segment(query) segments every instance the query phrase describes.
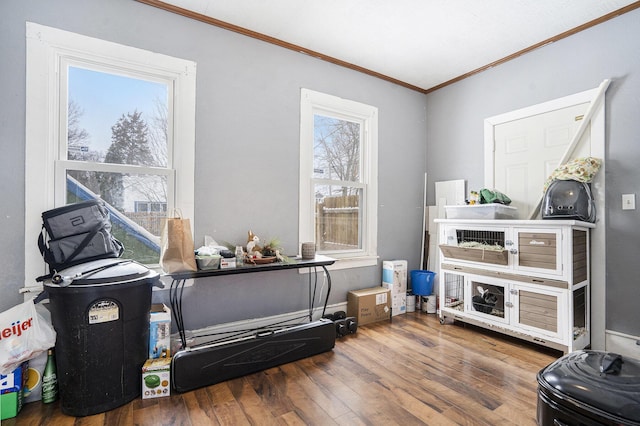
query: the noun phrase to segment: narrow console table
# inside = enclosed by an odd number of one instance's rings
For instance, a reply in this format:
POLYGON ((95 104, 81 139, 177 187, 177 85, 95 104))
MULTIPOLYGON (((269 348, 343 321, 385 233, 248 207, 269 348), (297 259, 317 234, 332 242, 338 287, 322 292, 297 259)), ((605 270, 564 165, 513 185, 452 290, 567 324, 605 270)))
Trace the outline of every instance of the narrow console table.
POLYGON ((322 268, 327 278, 327 287, 322 314, 324 316, 331 289, 331 278, 327 267, 335 262, 335 259, 317 254, 314 259, 306 260, 294 258, 287 262, 277 262, 266 264, 246 264, 240 267, 171 274, 170 301, 171 307, 183 348, 173 355, 171 366, 172 385, 175 390, 182 392, 209 385, 330 350, 335 346, 335 327, 332 321, 321 319, 314 322, 312 317, 317 286, 317 268, 322 268), (304 268, 310 268, 309 290, 314 296, 309 298, 309 314, 307 323, 293 326, 281 326, 277 324, 271 327, 254 330, 245 330, 214 341, 189 347, 187 342, 182 312, 182 295, 186 280, 219 276, 304 268))

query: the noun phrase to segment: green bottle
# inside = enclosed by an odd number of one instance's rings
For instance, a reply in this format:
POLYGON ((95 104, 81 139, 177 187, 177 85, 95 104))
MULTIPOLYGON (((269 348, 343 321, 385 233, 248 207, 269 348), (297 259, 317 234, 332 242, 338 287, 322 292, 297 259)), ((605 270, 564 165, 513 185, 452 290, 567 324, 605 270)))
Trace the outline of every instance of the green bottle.
POLYGON ((56 368, 55 357, 53 349, 49 349, 47 360, 43 374, 42 385, 42 403, 51 403, 57 400, 58 396, 58 388, 56 368))

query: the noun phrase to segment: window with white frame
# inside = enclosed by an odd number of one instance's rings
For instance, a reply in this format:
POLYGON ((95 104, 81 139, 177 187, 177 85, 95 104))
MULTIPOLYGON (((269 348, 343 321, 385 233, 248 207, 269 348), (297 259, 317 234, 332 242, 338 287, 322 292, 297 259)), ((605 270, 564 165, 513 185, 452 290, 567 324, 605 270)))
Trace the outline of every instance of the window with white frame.
POLYGON ((52 208, 93 198, 102 198, 109 208, 113 234, 126 245, 124 256, 154 267, 159 261, 161 227, 166 214, 179 207, 184 217, 193 217, 195 122, 195 62, 188 61, 28 22, 26 30, 27 36, 26 182, 25 280, 28 287, 30 280, 47 271, 36 244, 41 225, 41 213, 52 208))
POLYGON ((299 232, 301 242, 315 241, 317 252, 339 259, 336 264, 337 268, 376 265, 377 259, 377 108, 361 103, 302 88, 301 95, 300 189, 299 232))

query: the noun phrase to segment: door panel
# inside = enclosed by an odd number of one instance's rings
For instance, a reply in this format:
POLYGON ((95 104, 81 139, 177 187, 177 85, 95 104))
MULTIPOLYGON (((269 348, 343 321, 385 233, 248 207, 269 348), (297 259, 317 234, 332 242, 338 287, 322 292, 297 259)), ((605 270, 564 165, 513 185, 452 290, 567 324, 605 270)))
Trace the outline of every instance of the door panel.
MULTIPOLYGON (((528 218, 532 206, 536 205, 542 194, 542 184, 555 169, 581 123, 582 116, 589 106, 588 102, 496 125, 494 129, 495 153, 495 169, 494 187, 508 195, 512 200, 512 205, 518 208, 520 218, 528 218)), ((590 155, 589 131, 586 131, 573 157, 590 155)))
POLYGON ((566 294, 561 291, 555 291, 538 286, 527 286, 515 283, 512 287, 512 295, 515 307, 513 325, 530 331, 535 334, 561 340, 566 338, 566 326, 569 313, 561 307, 566 307, 566 294))
POLYGON ((562 265, 562 234, 561 230, 545 230, 525 228, 516 228, 513 232, 514 243, 517 249, 517 254, 514 259, 514 268, 521 272, 528 272, 556 278, 564 277, 564 271, 562 265))
POLYGON ((509 309, 511 305, 508 298, 508 285, 488 277, 473 277, 468 280, 468 284, 465 301, 467 313, 481 317, 494 322, 509 323, 509 309))
POLYGON ((558 329, 557 318, 557 297, 523 290, 519 291, 519 319, 520 324, 528 325, 557 333, 558 329))

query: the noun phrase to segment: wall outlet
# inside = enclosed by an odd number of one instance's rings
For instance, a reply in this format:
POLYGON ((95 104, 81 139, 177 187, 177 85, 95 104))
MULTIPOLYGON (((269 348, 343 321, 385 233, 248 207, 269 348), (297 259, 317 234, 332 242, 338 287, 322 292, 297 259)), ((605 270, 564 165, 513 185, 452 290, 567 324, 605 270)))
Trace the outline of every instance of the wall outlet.
POLYGON ((622 209, 625 210, 635 210, 635 194, 622 194, 622 209))

